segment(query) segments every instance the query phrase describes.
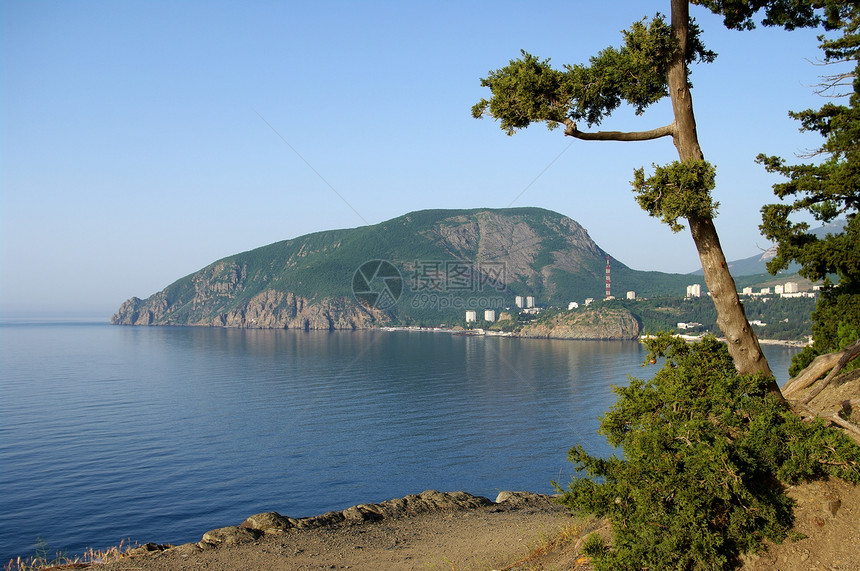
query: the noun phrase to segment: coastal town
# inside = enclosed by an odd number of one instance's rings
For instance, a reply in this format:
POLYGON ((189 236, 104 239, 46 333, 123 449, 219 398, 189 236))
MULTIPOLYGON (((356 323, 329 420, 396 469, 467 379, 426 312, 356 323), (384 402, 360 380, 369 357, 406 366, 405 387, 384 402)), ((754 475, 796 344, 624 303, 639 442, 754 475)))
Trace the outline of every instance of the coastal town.
MULTIPOLYGON (((514 304, 502 308, 466 309, 463 323, 451 325, 441 323, 439 327, 413 327, 385 329, 427 329, 475 335, 519 336, 525 326, 539 324, 549 316, 557 324, 578 314, 604 315, 607 309, 623 308, 631 312, 643 324, 639 334, 646 335, 657 330, 667 330, 686 337, 697 338, 708 333, 720 335, 715 325, 715 316, 707 299, 709 295, 707 291, 703 292, 701 284, 689 284, 683 296, 655 298, 638 297, 635 291, 628 291, 622 300, 612 296, 610 289, 603 299, 586 298, 579 301, 570 301, 565 308, 538 302, 534 296, 514 296, 514 304), (662 319, 656 320, 653 315, 660 315, 662 309, 662 319)), ((747 309, 750 324, 755 328, 763 343, 774 343, 794 345, 809 344, 811 333, 808 316, 819 294, 820 286, 814 285, 802 290, 797 281, 787 281, 767 287, 744 287, 738 295, 747 309)), ((604 338, 595 333, 593 338, 604 338)))

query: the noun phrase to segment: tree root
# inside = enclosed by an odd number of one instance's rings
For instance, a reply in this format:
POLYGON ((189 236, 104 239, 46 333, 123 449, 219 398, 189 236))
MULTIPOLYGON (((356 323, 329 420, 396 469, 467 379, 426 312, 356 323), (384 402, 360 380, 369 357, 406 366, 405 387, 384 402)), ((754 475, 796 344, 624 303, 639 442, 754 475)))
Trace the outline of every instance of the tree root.
POLYGON ((838 362, 840 355, 839 353, 830 353, 823 355, 819 355, 802 371, 798 375, 791 379, 783 386, 782 391, 784 397, 789 398, 793 394, 803 390, 814 384, 816 380, 833 368, 838 362))
MULTIPOLYGON (((812 385, 824 374, 831 371, 828 377, 837 375, 850 360, 860 355, 860 339, 842 351, 817 356, 807 367, 796 376, 788 381, 782 389, 783 397, 788 398, 793 394, 807 388, 812 385)), ((823 390, 823 386, 815 394, 823 390)), ((829 384, 830 380, 824 379, 829 384)))
MULTIPOLYGON (((860 427, 853 423, 841 417, 837 413, 827 412, 813 408, 809 403, 814 399, 827 387, 832 384, 836 385, 860 378, 860 369, 856 369, 840 375, 847 364, 860 355, 860 339, 842 351, 816 357, 810 365, 787 383, 783 389, 783 395, 787 397, 809 387, 814 387, 802 398, 790 400, 792 409, 804 419, 821 418, 839 427, 860 444, 860 427), (824 373, 828 373, 823 379, 819 380, 824 373)), ((843 410, 848 410, 860 404, 860 397, 843 402, 843 410)))
POLYGON ((848 362, 860 355, 860 340, 858 340, 844 350, 839 357, 837 362, 825 379, 816 386, 803 400, 803 404, 807 404, 813 399, 836 378, 848 362))

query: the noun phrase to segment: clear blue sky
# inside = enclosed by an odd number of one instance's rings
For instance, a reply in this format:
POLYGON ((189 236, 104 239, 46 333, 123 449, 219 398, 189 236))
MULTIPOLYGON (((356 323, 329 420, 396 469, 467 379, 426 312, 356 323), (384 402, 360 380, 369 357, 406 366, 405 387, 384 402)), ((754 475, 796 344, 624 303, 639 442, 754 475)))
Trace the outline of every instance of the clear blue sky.
MULTIPOLYGON (((528 206, 550 208, 579 221, 602 248, 634 269, 688 272, 700 267, 688 230, 676 235, 638 209, 629 186, 633 168, 676 159, 670 139, 641 143, 578 142, 538 125, 509 138, 491 120, 473 120, 469 108, 486 93, 478 80, 518 55, 521 48, 559 65, 584 62, 603 47, 620 44, 620 31, 642 17, 668 11, 669 0, 547 1, 539 11, 525 1, 351 2, 76 1, 2 0, 0 4, 0 83, 0 313, 89 313, 107 318, 127 297, 144 297, 221 257, 314 231, 376 223, 417 209, 528 206)), ((694 69, 694 102, 705 156, 718 167, 716 199, 722 204, 716 221, 728 259, 748 257, 767 245, 758 233, 760 206, 773 200, 770 177, 753 160, 759 151, 791 157, 819 143, 815 136, 799 134, 787 111, 822 105, 810 88, 824 70, 809 63, 819 55, 814 31, 759 30, 733 33, 703 9, 692 7, 708 46, 720 54, 715 63, 694 69)), ((603 125, 604 129, 645 130, 671 122, 668 104, 636 117, 626 111, 603 125)))

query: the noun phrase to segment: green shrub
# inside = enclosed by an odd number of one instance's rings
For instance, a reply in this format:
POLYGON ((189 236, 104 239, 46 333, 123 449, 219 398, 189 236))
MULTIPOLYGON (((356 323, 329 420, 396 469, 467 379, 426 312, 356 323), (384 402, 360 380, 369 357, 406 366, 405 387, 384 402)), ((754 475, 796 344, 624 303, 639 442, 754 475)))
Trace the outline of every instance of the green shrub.
POLYGON ((711 337, 691 346, 666 334, 648 342, 651 357, 665 357, 665 364, 650 382, 632 378, 628 387, 615 387, 619 400, 602 418, 600 431, 614 448, 620 447, 625 457, 600 458, 589 455, 578 445, 568 453, 578 472, 586 472, 591 478, 574 478, 561 500, 575 510, 609 518, 613 526, 612 548, 599 545, 595 538, 587 544, 597 570, 644 569, 723 569, 735 566, 741 553, 760 551, 765 539, 781 543, 793 526, 792 501, 785 495, 783 484, 830 474, 860 482, 860 447, 845 436, 820 422, 805 424, 767 391, 764 378, 738 375, 725 346, 711 337))

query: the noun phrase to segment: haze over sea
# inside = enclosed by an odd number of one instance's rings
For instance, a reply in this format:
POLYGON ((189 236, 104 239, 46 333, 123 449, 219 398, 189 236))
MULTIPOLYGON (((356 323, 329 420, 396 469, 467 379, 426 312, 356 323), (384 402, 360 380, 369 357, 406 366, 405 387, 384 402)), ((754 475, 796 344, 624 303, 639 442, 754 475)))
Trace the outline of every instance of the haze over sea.
MULTIPOLYGON (((463 336, 425 332, 311 332, 201 328, 114 327, 100 322, 18 320, 0 321, 0 420, 0 561, 33 553, 37 543, 70 553, 118 544, 122 540, 167 543, 195 542, 209 529, 238 524, 251 514, 274 510, 295 518, 430 490, 462 490, 492 498, 502 489, 552 493, 551 480, 564 484, 573 472, 565 453, 576 442, 595 453, 611 452, 597 432, 598 416, 615 400, 610 385, 626 383, 627 374, 648 378, 657 368, 640 368, 646 352, 637 342, 575 342, 463 336)), ((782 384, 793 349, 770 345, 764 349, 782 384)))

